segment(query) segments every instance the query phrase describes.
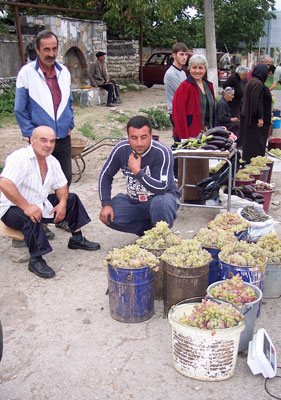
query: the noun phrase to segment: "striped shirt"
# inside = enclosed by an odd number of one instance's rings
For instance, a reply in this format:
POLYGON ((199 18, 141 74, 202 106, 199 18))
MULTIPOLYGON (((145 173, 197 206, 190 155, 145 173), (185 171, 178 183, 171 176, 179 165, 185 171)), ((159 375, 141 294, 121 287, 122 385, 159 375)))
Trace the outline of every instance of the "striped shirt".
MULTIPOLYGON (((47 199, 49 192, 60 188, 67 184, 66 178, 62 171, 59 161, 50 154, 46 159, 48 171, 43 184, 38 161, 31 145, 27 147, 17 150, 7 157, 1 176, 12 181, 23 198, 30 204, 36 204, 42 211, 42 216, 46 218, 50 218, 50 212, 53 208, 52 204, 47 199)), ((10 207, 15 205, 1 192, 0 201, 0 219, 10 207)))

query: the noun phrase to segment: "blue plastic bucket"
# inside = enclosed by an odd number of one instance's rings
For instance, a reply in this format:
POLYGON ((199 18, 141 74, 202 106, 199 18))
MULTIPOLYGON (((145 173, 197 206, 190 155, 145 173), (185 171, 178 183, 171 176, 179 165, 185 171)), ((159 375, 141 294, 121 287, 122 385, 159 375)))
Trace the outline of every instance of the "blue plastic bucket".
MULTIPOLYGON (((263 291, 264 272, 260 271, 260 268, 257 266, 253 267, 243 266, 238 266, 229 264, 223 261, 219 258, 219 262, 221 271, 221 278, 222 280, 230 278, 234 275, 240 274, 244 282, 252 283, 252 284, 256 286, 262 291, 263 291)), ((260 313, 261 303, 260 301, 257 315, 258 317, 260 313)))
POLYGON ((219 256, 219 260, 221 272, 221 278, 222 280, 231 278, 233 275, 240 274, 244 282, 252 283, 258 287, 262 290, 263 290, 263 286, 264 272, 261 272, 259 267, 257 266, 253 267, 243 266, 238 266, 229 264, 223 261, 222 261, 219 256))
POLYGON ((273 123, 273 128, 275 129, 279 129, 281 125, 281 120, 274 120, 273 123))
POLYGON ((280 115, 281 111, 278 109, 273 109, 272 112, 273 116, 276 117, 280 117, 280 115))
POLYGON ((151 318, 154 312, 154 278, 153 271, 148 267, 136 269, 127 269, 109 266, 108 265, 108 272, 109 304, 111 317, 116 320, 122 322, 140 322, 145 321, 151 318))
MULTIPOLYGON (((246 285, 253 289, 257 297, 255 301, 245 304, 240 311, 244 315, 246 323, 245 329, 242 332, 240 336, 239 346, 238 353, 247 350, 248 348, 249 341, 252 339, 255 325, 255 323, 262 299, 262 292, 257 286, 250 283, 245 282, 245 286, 246 285)), ((210 298, 214 297, 210 294, 210 290, 214 287, 223 283, 223 281, 219 281, 212 284, 207 288, 207 293, 210 298)), ((219 299, 216 300, 219 301, 219 299)))
POLYGON ((220 280, 221 280, 220 273, 220 267, 218 257, 218 255, 220 251, 220 249, 218 249, 203 247, 203 249, 207 250, 211 255, 213 259, 214 260, 210 262, 209 271, 208 283, 209 285, 220 280))

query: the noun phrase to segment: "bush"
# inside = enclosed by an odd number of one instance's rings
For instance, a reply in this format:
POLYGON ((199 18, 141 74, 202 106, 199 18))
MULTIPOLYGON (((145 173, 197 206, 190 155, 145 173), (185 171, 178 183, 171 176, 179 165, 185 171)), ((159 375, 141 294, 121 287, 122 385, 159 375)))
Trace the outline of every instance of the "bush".
POLYGON ((139 111, 147 114, 149 120, 151 124, 153 129, 163 130, 171 127, 171 123, 169 118, 166 113, 165 113, 161 110, 157 109, 149 108, 147 109, 140 109, 139 111))
POLYGON ((14 107, 15 89, 16 91, 15 87, 13 88, 8 88, 10 89, 5 88, 1 94, 0 92, 0 115, 8 115, 6 114, 14 113, 14 107))

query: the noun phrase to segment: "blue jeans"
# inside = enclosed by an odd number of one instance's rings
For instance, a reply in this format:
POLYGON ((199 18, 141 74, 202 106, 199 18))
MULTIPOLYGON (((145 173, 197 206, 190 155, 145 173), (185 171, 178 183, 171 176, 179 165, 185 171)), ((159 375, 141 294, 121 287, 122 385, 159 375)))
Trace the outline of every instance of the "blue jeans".
POLYGON ((176 218, 176 214, 179 207, 179 202, 176 196, 170 192, 163 195, 155 195, 152 199, 142 203, 132 203, 129 198, 128 195, 120 193, 112 199, 112 207, 114 211, 114 223, 109 220, 110 224, 109 227, 119 231, 135 234, 139 236, 143 234, 145 230, 147 230, 156 225, 157 222, 162 221, 166 221, 171 229, 176 218))

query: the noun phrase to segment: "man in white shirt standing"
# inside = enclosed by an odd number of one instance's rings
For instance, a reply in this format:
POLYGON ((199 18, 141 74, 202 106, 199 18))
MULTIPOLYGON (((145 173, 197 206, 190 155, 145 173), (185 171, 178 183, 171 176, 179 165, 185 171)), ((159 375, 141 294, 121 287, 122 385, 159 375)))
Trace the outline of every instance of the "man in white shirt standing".
POLYGON ((81 233, 81 227, 89 223, 90 219, 82 203, 76 194, 68 192, 67 180, 57 159, 51 155, 55 145, 56 139, 55 133, 52 128, 45 126, 39 126, 32 132, 31 143, 28 147, 17 150, 7 157, 4 169, 0 177, 0 188, 2 192, 0 198, 0 218, 7 226, 22 231, 25 241, 30 253, 29 270, 42 278, 50 278, 55 276, 55 271, 47 265, 42 256, 52 250, 41 223, 56 223, 64 220, 68 222, 72 234, 67 245, 69 249, 98 250, 101 246, 97 243, 88 241, 81 233), (53 189, 55 193, 49 194, 53 189))

